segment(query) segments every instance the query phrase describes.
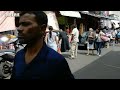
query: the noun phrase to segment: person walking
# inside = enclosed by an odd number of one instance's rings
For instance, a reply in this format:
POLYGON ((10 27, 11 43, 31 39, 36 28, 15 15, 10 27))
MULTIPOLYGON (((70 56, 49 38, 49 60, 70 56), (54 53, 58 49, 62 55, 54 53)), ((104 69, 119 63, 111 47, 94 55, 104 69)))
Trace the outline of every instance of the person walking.
POLYGON ((88 36, 87 41, 87 55, 91 54, 90 53, 90 48, 92 52, 92 56, 94 53, 94 43, 95 37, 95 33, 94 33, 92 28, 89 28, 88 36))
POLYGON ((46 41, 45 39, 47 45, 49 45, 47 46, 55 50, 56 52, 58 49, 58 42, 57 35, 54 31, 53 33, 53 28, 54 27, 50 26, 48 27, 49 31, 46 35, 46 39, 45 37, 46 41))
POLYGON ((117 36, 116 38, 117 35, 117 30, 114 28, 111 33, 112 37, 112 45, 114 48, 116 41, 117 36))
POLYGON ((77 52, 78 48, 79 36, 79 32, 76 25, 73 24, 71 27, 72 30, 71 35, 71 44, 70 57, 72 59, 77 58, 77 52))
POLYGON ((102 43, 103 41, 101 37, 102 35, 106 35, 101 31, 103 30, 97 29, 96 32, 96 41, 95 39, 96 45, 97 55, 100 56, 101 56, 102 43))
POLYGON ((61 41, 61 52, 65 52, 70 49, 70 47, 67 34, 66 31, 61 29, 59 36, 59 41, 61 41))

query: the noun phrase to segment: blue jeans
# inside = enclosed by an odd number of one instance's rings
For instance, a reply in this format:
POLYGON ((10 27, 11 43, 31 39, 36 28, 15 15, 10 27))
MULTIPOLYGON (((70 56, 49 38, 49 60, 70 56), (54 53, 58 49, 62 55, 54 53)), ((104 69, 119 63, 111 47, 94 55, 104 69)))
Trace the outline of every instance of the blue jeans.
POLYGON ((99 52, 99 56, 101 54, 102 42, 96 42, 96 48, 98 54, 99 52))

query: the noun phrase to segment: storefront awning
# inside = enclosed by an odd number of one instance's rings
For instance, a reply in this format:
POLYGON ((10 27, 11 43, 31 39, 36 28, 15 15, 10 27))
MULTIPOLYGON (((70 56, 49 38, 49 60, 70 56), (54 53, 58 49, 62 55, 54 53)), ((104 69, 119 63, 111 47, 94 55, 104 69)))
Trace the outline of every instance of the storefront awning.
POLYGON ((115 20, 111 20, 111 21, 113 24, 115 28, 119 28, 120 26, 119 25, 120 21, 115 20))
POLYGON ((111 17, 107 16, 102 15, 92 14, 87 11, 79 11, 80 13, 88 15, 99 18, 110 19, 110 18, 111 17))
POLYGON ((16 30, 15 24, 15 20, 14 11, 0 11, 0 32, 8 31, 12 30, 16 30))
POLYGON ((64 16, 74 17, 81 18, 81 14, 77 11, 60 11, 60 14, 64 16))
MULTIPOLYGON (((44 11, 46 14, 48 18, 48 26, 52 26, 54 30, 59 30, 59 27, 58 22, 56 17, 55 12, 51 11, 44 11)), ((48 27, 46 31, 50 31, 48 29, 48 27)))

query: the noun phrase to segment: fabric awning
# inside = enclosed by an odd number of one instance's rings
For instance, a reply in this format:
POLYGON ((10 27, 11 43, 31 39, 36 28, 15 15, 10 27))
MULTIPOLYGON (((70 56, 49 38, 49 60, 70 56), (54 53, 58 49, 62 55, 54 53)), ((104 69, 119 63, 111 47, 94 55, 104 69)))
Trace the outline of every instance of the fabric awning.
POLYGON ((12 30, 16 30, 15 24, 15 20, 14 11, 0 11, 0 32, 2 32, 12 30))
MULTIPOLYGON (((54 30, 59 30, 59 27, 58 22, 56 17, 55 12, 49 11, 44 11, 46 14, 48 18, 48 26, 52 26, 54 30)), ((48 29, 45 31, 50 31, 48 29)))
POLYGON ((111 21, 113 24, 115 28, 119 28, 120 26, 119 25, 120 21, 115 20, 111 20, 111 21))
POLYGON ((64 16, 74 17, 79 18, 81 18, 81 14, 77 11, 60 11, 60 14, 64 16))

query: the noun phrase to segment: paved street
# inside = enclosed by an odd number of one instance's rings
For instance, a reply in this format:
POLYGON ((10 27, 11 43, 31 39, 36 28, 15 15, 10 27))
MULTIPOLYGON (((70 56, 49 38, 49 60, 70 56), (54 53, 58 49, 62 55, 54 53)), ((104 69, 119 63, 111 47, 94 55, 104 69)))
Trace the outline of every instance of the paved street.
POLYGON ((103 48, 102 51, 102 55, 101 57, 94 55, 86 56, 86 52, 88 51, 84 50, 79 50, 78 53, 78 58, 76 59, 70 59, 66 56, 68 56, 67 54, 69 53, 64 53, 63 55, 65 56, 67 60, 71 70, 76 79, 120 79, 120 58, 119 60, 120 56, 120 46, 117 46, 113 48, 112 47, 108 48, 103 48))

